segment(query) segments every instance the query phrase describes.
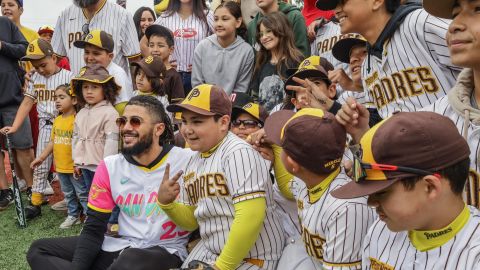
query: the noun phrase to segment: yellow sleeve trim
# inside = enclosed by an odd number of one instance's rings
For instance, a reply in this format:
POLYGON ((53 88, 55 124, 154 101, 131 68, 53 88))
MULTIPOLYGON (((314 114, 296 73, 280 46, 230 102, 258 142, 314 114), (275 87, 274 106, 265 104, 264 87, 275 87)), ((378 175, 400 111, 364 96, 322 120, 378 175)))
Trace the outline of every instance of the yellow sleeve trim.
POLYGON ((112 211, 113 210, 109 210, 96 207, 89 203, 88 204, 87 203, 88 207, 96 211, 103 213, 111 213, 112 211))

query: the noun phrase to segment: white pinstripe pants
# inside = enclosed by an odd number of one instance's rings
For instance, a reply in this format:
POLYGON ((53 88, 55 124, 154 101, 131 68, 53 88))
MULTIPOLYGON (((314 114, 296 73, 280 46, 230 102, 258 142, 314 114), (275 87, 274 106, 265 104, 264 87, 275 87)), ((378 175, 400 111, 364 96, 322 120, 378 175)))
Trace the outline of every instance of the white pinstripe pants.
MULTIPOLYGON (((47 186, 47 181, 48 176, 52 163, 53 159, 53 155, 49 155, 44 162, 35 168, 33 174, 33 181, 32 192, 40 193, 43 194, 47 186)), ((53 120, 47 119, 39 119, 39 134, 37 144, 36 153, 37 157, 42 153, 51 140, 51 136, 52 126, 53 120), (47 121, 50 121, 50 124, 47 124, 47 121)))

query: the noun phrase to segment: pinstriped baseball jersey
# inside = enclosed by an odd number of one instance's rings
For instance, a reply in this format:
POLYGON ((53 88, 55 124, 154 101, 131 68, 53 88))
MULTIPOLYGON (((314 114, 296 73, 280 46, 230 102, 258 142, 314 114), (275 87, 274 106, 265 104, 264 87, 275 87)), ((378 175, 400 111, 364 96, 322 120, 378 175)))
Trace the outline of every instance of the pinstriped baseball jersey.
POLYGON ((192 157, 183 173, 184 186, 181 190, 181 197, 184 204, 196 206, 195 215, 199 225, 201 237, 206 249, 206 261, 215 261, 225 245, 235 213, 234 204, 244 201, 257 198, 265 198, 267 205, 266 215, 263 226, 257 240, 246 258, 274 261, 280 258, 285 241, 280 221, 274 211, 272 183, 269 176, 269 169, 265 160, 247 143, 230 132, 211 155, 205 156, 199 153, 192 157))
MULTIPOLYGON (((470 150, 470 167, 469 180, 466 185, 466 193, 465 195, 467 204, 480 208, 480 126, 472 123, 468 123, 467 140, 470 150)), ((436 112, 449 118, 454 122, 460 134, 465 137, 464 127, 465 123, 465 115, 461 115, 455 111, 453 107, 449 104, 448 96, 444 96, 431 105, 422 110, 436 112)))
POLYGON ((84 34, 83 30, 86 30, 84 25, 88 24, 88 30, 100 29, 112 35, 114 42, 114 56, 113 61, 125 70, 128 76, 130 76, 129 66, 127 58, 140 55, 140 49, 137 35, 132 16, 124 9, 116 4, 106 0, 101 0, 105 3, 89 22, 83 13, 82 9, 72 4, 72 5, 63 11, 57 21, 54 34, 52 38, 52 47, 57 54, 68 57, 70 61, 71 70, 74 75, 78 74, 80 68, 84 66, 83 53, 83 49, 76 48, 73 44, 74 41, 81 40, 84 34))
POLYGON ((343 172, 336 173, 339 175, 331 174, 335 178, 330 180, 326 179, 323 181, 332 181, 325 189, 315 187, 315 190, 311 191, 307 188, 304 182, 295 177, 291 184, 291 190, 297 202, 297 206, 302 229, 302 237, 307 253, 312 257, 317 269, 360 269, 361 265, 361 248, 364 237, 368 229, 375 219, 376 215, 373 209, 367 206, 367 199, 364 197, 355 199, 343 200, 332 197, 329 193, 333 190, 348 183, 349 181, 343 172), (314 198, 315 193, 324 192, 319 198, 314 198))
POLYGON ((184 260, 187 254, 185 249, 189 233, 176 226, 160 208, 157 204, 157 192, 162 181, 165 168, 168 162, 171 166, 171 170, 175 172, 181 170, 186 164, 194 152, 188 149, 172 147, 151 169, 130 163, 122 154, 110 156, 104 159, 98 167, 90 190, 88 206, 96 211, 110 213, 115 206, 120 207, 119 224, 119 238, 106 237, 102 246, 102 250, 110 252, 121 250, 127 247, 138 248, 146 248, 154 246, 163 246, 171 253, 175 253, 184 260))
MULTIPOLYGON (((395 233, 390 231, 384 222, 378 219, 374 222, 365 238, 362 257, 362 269, 384 270, 403 269, 407 270, 412 269, 427 269, 431 270, 458 269, 463 269, 467 270, 479 269, 480 263, 480 214, 478 210, 473 207, 469 207, 470 218, 461 230, 451 239, 446 243, 438 247, 423 252, 416 249, 412 244, 409 237, 409 232, 405 231, 395 233)), ((433 239, 442 234, 442 232, 428 235, 426 237, 433 239)), ((444 231, 448 232, 448 228, 444 231)))
POLYGON ((382 58, 370 55, 364 60, 362 67, 362 79, 366 93, 367 102, 373 102, 382 118, 386 118, 396 111, 416 111, 434 102, 445 94, 454 84, 460 69, 451 64, 445 37, 449 25, 449 21, 434 17, 421 8, 409 14, 395 32, 389 41, 385 42, 382 58))
POLYGON ((312 54, 320 56, 326 59, 333 65, 336 70, 340 68, 348 72, 348 64, 338 61, 332 54, 332 49, 336 42, 342 39, 347 38, 358 38, 360 34, 341 34, 340 27, 337 23, 333 22, 329 22, 318 29, 316 33, 316 39, 313 46, 312 50, 312 54))
POLYGON ((55 105, 55 89, 60 85, 65 84, 69 84, 73 75, 70 71, 61 68, 58 72, 47 78, 47 77, 40 75, 37 71, 32 77, 32 82, 29 83, 25 95, 37 101, 37 109, 39 118, 46 118, 52 120, 57 116, 58 112, 55 105))

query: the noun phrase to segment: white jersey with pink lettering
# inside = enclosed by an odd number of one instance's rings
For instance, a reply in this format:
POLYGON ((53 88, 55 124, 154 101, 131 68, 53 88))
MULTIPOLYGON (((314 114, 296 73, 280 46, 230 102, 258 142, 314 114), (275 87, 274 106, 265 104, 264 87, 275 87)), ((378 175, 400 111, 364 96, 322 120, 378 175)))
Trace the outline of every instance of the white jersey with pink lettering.
POLYGON ((362 65, 362 79, 365 91, 366 101, 374 103, 380 115, 384 119, 390 116, 397 111, 417 111, 435 101, 446 94, 449 89, 454 85, 457 76, 461 69, 451 64, 450 56, 445 38, 449 25, 449 21, 432 16, 422 9, 418 9, 408 14, 390 39, 385 42, 381 55, 368 54, 362 65))

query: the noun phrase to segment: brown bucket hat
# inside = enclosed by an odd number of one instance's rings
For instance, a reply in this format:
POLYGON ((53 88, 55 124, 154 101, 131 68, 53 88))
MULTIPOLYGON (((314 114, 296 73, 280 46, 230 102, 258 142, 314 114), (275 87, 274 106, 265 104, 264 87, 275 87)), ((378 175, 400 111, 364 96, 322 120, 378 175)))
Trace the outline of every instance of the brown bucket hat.
POLYGON ((283 148, 283 151, 302 166, 312 172, 323 175, 332 173, 339 167, 345 150, 346 138, 346 132, 344 127, 337 122, 334 115, 321 109, 305 108, 296 113, 286 110, 276 112, 267 118, 264 128, 268 139, 283 148))
POLYGON ((20 59, 23 61, 38 60, 45 58, 43 57, 51 56, 55 54, 52 47, 50 43, 42 39, 36 39, 29 43, 29 44, 27 48, 26 55, 20 59))
POLYGON ((163 62, 160 57, 154 56, 147 56, 147 57, 143 59, 136 62, 134 62, 130 65, 135 66, 141 68, 145 73, 148 77, 156 77, 161 79, 165 79, 166 68, 163 62))
POLYGON ((332 192, 333 196, 342 199, 361 197, 378 192, 390 186, 399 180, 414 176, 434 174, 440 170, 455 164, 469 157, 470 152, 468 144, 458 131, 454 123, 448 118, 434 112, 401 112, 395 114, 372 127, 361 139, 361 154, 360 161, 356 162, 365 172, 364 176, 351 182, 332 192))
POLYGON ((206 84, 202 84, 197 86, 193 88, 187 96, 181 103, 177 104, 172 104, 166 107, 169 112, 182 112, 186 110, 203 115, 209 116, 220 115, 231 115, 232 109, 232 103, 230 99, 226 93, 221 87, 214 85, 206 84))
POLYGON ((88 65, 80 69, 78 76, 73 78, 71 82, 72 89, 74 93, 82 89, 76 89, 78 86, 78 82, 82 81, 86 81, 94 83, 104 84, 111 80, 114 82, 117 88, 117 89, 121 89, 121 86, 117 85, 115 82, 114 77, 110 75, 107 69, 102 66, 98 64, 94 64, 92 65, 88 65))

